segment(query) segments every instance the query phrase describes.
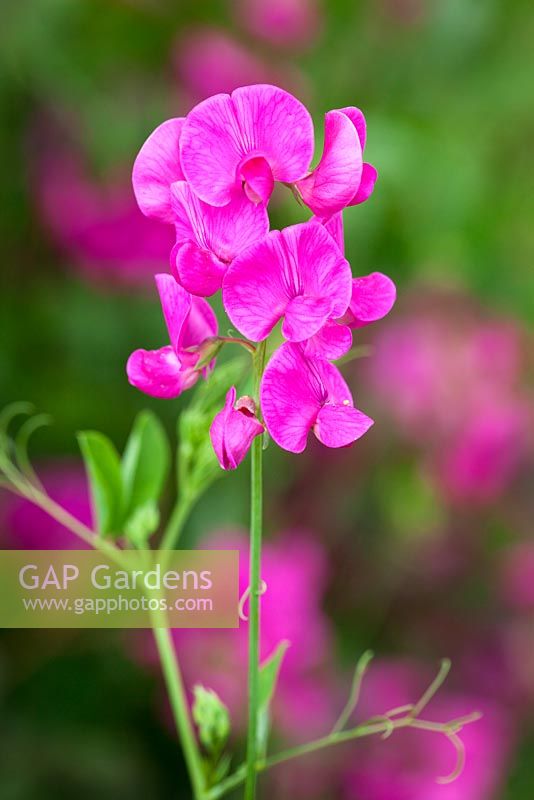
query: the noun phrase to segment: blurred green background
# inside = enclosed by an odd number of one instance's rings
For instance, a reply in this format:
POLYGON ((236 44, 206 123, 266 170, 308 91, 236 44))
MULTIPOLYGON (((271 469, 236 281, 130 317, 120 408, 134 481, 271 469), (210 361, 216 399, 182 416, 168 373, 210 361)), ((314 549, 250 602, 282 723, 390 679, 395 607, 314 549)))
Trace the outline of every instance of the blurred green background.
MULTIPOLYGON (((437 308, 441 343, 434 356, 438 372, 445 344, 449 361, 473 320, 505 321, 521 344, 516 392, 531 406, 531 326, 534 319, 534 235, 533 148, 534 10, 529 0, 331 0, 318 4, 288 3, 301 12, 294 37, 285 16, 286 37, 255 29, 243 9, 233 2, 143 0, 3 0, 0 36, 0 239, 2 243, 0 402, 27 399, 54 418, 54 426, 35 435, 34 460, 46 466, 67 458, 78 459, 75 435, 79 429, 100 429, 122 447, 137 411, 154 408, 174 437, 176 416, 184 402, 151 401, 128 385, 123 367, 133 348, 161 346, 165 333, 150 275, 167 269, 168 233, 150 228, 132 206, 129 171, 140 145, 160 120, 183 114, 205 95, 257 79, 279 83, 299 96, 313 112, 320 149, 322 114, 332 108, 355 104, 365 110, 368 126, 367 159, 377 166, 380 178, 371 200, 345 214, 346 250, 356 276, 380 269, 396 281, 400 300, 389 325, 437 308)), ((384 658, 410 657, 431 665, 444 654, 459 664, 458 690, 468 695, 476 686, 499 706, 511 726, 498 748, 507 754, 495 779, 453 794, 375 794, 369 787, 325 789, 320 797, 372 800, 522 800, 533 796, 534 605, 507 602, 501 572, 515 547, 532 547, 532 453, 530 424, 521 427, 521 464, 482 502, 453 500, 426 468, 432 435, 411 438, 367 380, 367 365, 359 361, 347 371, 361 406, 377 420, 376 431, 350 451, 326 454, 314 445, 299 459, 268 448, 266 467, 268 536, 279 542, 282 528, 307 526, 321 543, 331 574, 321 602, 334 634, 331 657, 340 675, 368 645, 384 658)), ((108 632, 11 632, 0 639, 0 799, 5 800, 189 797, 179 752, 162 710, 158 675, 133 659, 125 636, 108 632)), ((186 533, 188 545, 217 529, 247 525, 248 508, 247 469, 221 478, 195 511, 186 533)), ((273 200, 273 225, 303 220, 303 211, 285 195, 273 200)), ((364 329, 358 342, 374 342, 364 329)), ((511 571, 512 586, 524 580, 511 571)), ((454 401, 462 404, 461 381, 454 401)))

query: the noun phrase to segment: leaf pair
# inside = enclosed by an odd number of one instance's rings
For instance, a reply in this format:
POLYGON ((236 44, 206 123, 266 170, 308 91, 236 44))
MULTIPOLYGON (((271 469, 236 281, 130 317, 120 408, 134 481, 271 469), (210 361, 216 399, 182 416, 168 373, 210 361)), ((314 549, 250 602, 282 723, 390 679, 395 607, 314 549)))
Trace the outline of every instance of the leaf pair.
POLYGON ((94 431, 80 432, 78 439, 88 477, 95 522, 100 535, 117 537, 126 532, 134 539, 144 539, 154 532, 158 524, 157 504, 163 490, 170 466, 170 449, 163 426, 151 411, 143 411, 136 418, 121 459, 114 445, 104 434, 94 431))

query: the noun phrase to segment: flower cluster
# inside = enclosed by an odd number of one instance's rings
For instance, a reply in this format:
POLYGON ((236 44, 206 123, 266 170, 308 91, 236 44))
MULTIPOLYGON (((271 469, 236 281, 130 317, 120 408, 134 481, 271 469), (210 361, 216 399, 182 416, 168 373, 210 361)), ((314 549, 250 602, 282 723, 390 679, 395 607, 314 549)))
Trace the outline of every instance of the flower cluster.
MULTIPOLYGON (((344 254, 342 211, 365 200, 372 194, 377 174, 373 166, 362 161, 367 129, 362 112, 352 107, 326 113, 323 156, 313 170, 314 128, 309 112, 295 97, 275 86, 263 84, 238 88, 230 95, 221 93, 201 102, 184 118, 171 119, 159 126, 143 145, 134 165, 133 186, 139 207, 146 216, 174 225, 177 239, 170 256, 170 273, 156 278, 171 344, 155 351, 136 350, 128 360, 127 374, 132 385, 155 397, 176 397, 212 366, 218 340, 216 319, 205 299, 221 290, 224 308, 232 323, 250 344, 265 341, 280 323, 284 342, 273 354, 264 371, 259 398, 265 426, 274 441, 289 452, 303 452, 311 429, 322 443, 330 447, 348 446, 367 431, 373 420, 354 407, 350 390, 332 361, 343 357, 352 346, 352 330, 386 316, 395 301, 395 285, 381 272, 354 279, 344 254), (285 184, 314 215, 306 222, 271 232, 267 208, 275 183, 285 184)), ((235 468, 244 457, 253 438, 265 430, 251 398, 237 398, 233 387, 210 432, 222 468, 235 468)))

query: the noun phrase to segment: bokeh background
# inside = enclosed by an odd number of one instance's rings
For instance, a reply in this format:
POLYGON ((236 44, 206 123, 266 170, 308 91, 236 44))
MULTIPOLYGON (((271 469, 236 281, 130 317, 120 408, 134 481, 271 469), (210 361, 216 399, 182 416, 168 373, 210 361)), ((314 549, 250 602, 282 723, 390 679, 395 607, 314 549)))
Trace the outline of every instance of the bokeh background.
MULTIPOLYGON (((1 405, 22 398, 54 416, 55 425, 34 436, 33 455, 49 492, 87 522, 91 511, 74 433, 89 428, 103 430, 122 448, 136 411, 151 406, 173 435, 180 402, 154 402, 128 386, 123 365, 132 349, 161 345, 164 330, 151 276, 165 269, 173 231, 141 217, 130 188, 130 167, 142 142, 159 121, 181 114, 206 95, 251 82, 275 82, 295 93, 311 108, 319 132, 324 111, 349 104, 362 107, 369 123, 366 156, 380 171, 374 197, 346 213, 347 254, 356 276, 380 269, 396 281, 400 300, 388 319, 358 334, 372 353, 344 370, 361 408, 377 420, 371 432, 351 449, 335 452, 312 445, 302 458, 267 450, 265 653, 282 637, 292 640, 274 713, 275 746, 327 731, 344 703, 354 662, 368 646, 377 654, 363 689, 358 719, 416 699, 444 655, 453 659, 453 673, 428 712, 443 720, 480 708, 485 719, 465 732, 468 766, 457 783, 441 787, 433 779, 452 770, 455 756, 448 743, 425 733, 397 734, 387 742, 360 742, 276 771, 264 783, 266 795, 289 800, 528 800, 534 795, 534 593, 532 383, 532 323, 534 319, 533 135, 534 13, 530 0, 188 0, 3 0, 0 31, 1 405)), ((186 798, 190 795, 149 639, 108 631, 3 631, 0 640, 0 796, 1 800, 186 798)), ((238 632, 176 633, 189 687, 198 679, 217 689, 232 711, 235 749, 241 749, 244 701, 244 629, 238 632)), ((245 546, 243 529, 248 515, 247 468, 221 478, 194 511, 184 542, 245 546)), ((3 493, 0 497, 1 537, 3 547, 76 547, 71 537, 35 510, 3 493)), ((274 198, 274 224, 300 220, 303 211, 286 196, 274 198)))

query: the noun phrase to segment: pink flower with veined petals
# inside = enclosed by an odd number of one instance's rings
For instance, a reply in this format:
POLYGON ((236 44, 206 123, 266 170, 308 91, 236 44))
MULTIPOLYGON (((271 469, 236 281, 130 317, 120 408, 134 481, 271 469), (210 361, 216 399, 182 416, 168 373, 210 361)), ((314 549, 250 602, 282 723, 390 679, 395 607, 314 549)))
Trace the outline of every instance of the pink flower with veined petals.
POLYGON ((306 446, 308 435, 311 430, 324 445, 335 448, 349 445, 366 433, 373 423, 371 419, 354 407, 351 393, 337 368, 323 359, 312 359, 305 356, 301 346, 285 342, 275 353, 266 367, 261 386, 261 405, 266 426, 274 441, 285 450, 296 453, 303 452, 306 446))
POLYGON ((325 134, 323 154, 317 167, 308 175, 295 183, 304 201, 318 218, 327 219, 348 206, 360 204, 369 198, 373 191, 377 176, 377 171, 373 166, 362 161, 366 140, 366 124, 364 114, 354 106, 330 111, 325 115, 325 134))
POLYGON ((200 198, 211 205, 222 206, 230 202, 236 189, 242 186, 247 196, 254 202, 268 202, 275 182, 293 183, 305 175, 313 155, 314 137, 312 118, 304 105, 289 93, 277 87, 266 84, 239 87, 230 94, 219 94, 205 100, 192 109, 186 118, 180 138, 180 158, 185 177, 200 198))
POLYGON ((263 433, 264 427, 255 415, 255 404, 253 399, 249 397, 240 397, 236 404, 236 387, 231 387, 227 393, 224 407, 215 417, 210 428, 210 438, 221 467, 225 470, 235 469, 244 459, 254 438, 263 433))
POLYGON ((290 341, 303 341, 317 334, 329 320, 341 317, 347 309, 351 295, 351 273, 349 265, 324 227, 312 221, 273 232, 249 248, 230 265, 223 282, 223 302, 231 321, 245 336, 256 342, 266 338, 279 320, 283 318, 282 333, 290 341))
POLYGON ((174 224, 174 214, 171 207, 171 186, 175 181, 184 181, 184 175, 180 163, 179 144, 185 118, 175 118, 166 121, 160 125, 152 132, 143 145, 135 161, 132 174, 132 183, 136 199, 140 209, 146 216, 154 218, 170 224, 174 224))
POLYGON ((209 296, 221 288, 224 275, 230 262, 244 249, 267 234, 269 229, 269 220, 266 208, 263 204, 254 205, 241 192, 224 207, 209 206, 197 197, 186 182, 180 181, 173 184, 171 191, 171 205, 175 224, 177 240, 171 255, 171 269, 175 277, 182 286, 194 295, 209 296))
POLYGON ((196 383, 199 373, 196 365, 200 358, 200 352, 192 348, 197 348, 206 340, 217 335, 218 327, 216 316, 206 301, 191 295, 176 282, 172 276, 158 273, 156 280, 164 316, 171 343, 155 351, 137 350, 132 353, 127 364, 128 379, 131 384, 145 393, 154 397, 168 399, 176 397, 196 383))

